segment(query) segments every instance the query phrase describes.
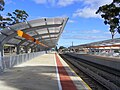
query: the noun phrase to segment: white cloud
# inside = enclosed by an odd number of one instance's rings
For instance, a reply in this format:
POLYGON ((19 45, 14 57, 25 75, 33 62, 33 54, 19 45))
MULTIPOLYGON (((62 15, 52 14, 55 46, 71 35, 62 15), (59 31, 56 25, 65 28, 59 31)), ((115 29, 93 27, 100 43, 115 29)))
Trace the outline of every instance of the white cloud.
POLYGON ((62 38, 65 39, 72 39, 81 40, 79 39, 84 40, 93 40, 91 41, 96 40, 101 40, 111 38, 111 35, 109 31, 108 32, 106 31, 105 33, 105 31, 93 29, 94 30, 84 30, 80 31, 82 30, 78 31, 76 31, 72 30, 74 31, 68 30, 66 30, 63 34, 65 35, 62 35, 62 38), (72 33, 72 34, 71 35, 71 33, 72 33))
POLYGON ((84 7, 86 8, 80 9, 78 9, 73 15, 73 17, 80 16, 78 17, 91 18, 97 18, 101 16, 97 14, 94 13, 98 10, 90 8, 88 8, 84 7))
POLYGON ((85 35, 83 36, 87 35, 91 35, 89 36, 94 35, 102 35, 100 34, 109 35, 104 32, 105 31, 99 30, 94 29, 92 30, 75 30, 77 31, 73 30, 65 30, 64 35, 70 35, 72 32, 72 35, 77 35, 75 36, 79 35, 82 36, 85 35))
POLYGON ((35 3, 39 4, 43 4, 47 3, 47 0, 34 0, 35 3))
POLYGON ((86 5, 89 5, 91 7, 98 7, 102 5, 109 4, 114 0, 82 0, 80 1, 84 1, 82 2, 86 5))
POLYGON ((99 36, 101 35, 97 36, 93 35, 94 36, 90 35, 83 36, 79 35, 71 35, 73 36, 67 35, 65 35, 61 38, 66 39, 75 39, 80 40, 78 39, 84 40, 88 40, 92 41, 95 40, 99 40, 111 38, 110 36, 99 36))
POLYGON ((100 33, 102 31, 98 30, 92 30, 92 33, 100 33))
MULTIPOLYGON (((52 3, 53 5, 53 3, 61 6, 67 6, 78 2, 82 2, 86 5, 94 6, 95 4, 95 6, 102 5, 107 3, 111 3, 113 1, 111 0, 32 0, 38 4, 52 3)), ((11 0, 6 0, 9 1, 13 1, 11 0)), ((25 0, 23 0, 23 1, 24 1, 25 0)))
POLYGON ((91 34, 96 34, 102 32, 99 30, 86 30, 88 31, 83 31, 83 33, 88 34, 88 33, 91 34))
POLYGON ((58 5, 61 6, 66 6, 76 3, 74 2, 82 1, 80 0, 58 0, 58 5))
POLYGON ((45 4, 50 3, 51 5, 55 5, 56 1, 57 0, 33 0, 35 3, 40 4, 45 4))
POLYGON ((105 4, 108 4, 112 2, 114 0, 32 0, 38 4, 48 4, 54 6, 59 6, 63 7, 74 4, 80 2, 80 4, 81 4, 83 8, 80 8, 76 10, 73 14, 74 17, 78 17, 91 18, 99 18, 100 16, 95 14, 95 13, 98 9, 99 7, 105 4))
POLYGON ((5 0, 5 4, 17 4, 11 0, 5 0))
POLYGON ((68 20, 69 23, 74 23, 76 21, 72 20, 68 20))
POLYGON ((53 5, 63 6, 61 7, 66 6, 67 6, 72 4, 77 1, 81 1, 79 0, 33 0, 35 3, 40 4, 44 4, 49 3, 53 5))
POLYGON ((104 34, 106 34, 110 35, 111 34, 110 31, 108 32, 104 32, 104 34))
POLYGON ((83 8, 77 10, 73 13, 73 17, 77 17, 78 15, 78 17, 91 18, 97 18, 101 17, 97 14, 95 14, 99 7, 105 4, 108 4, 112 2, 112 0, 80 0, 83 2, 84 6, 83 8))

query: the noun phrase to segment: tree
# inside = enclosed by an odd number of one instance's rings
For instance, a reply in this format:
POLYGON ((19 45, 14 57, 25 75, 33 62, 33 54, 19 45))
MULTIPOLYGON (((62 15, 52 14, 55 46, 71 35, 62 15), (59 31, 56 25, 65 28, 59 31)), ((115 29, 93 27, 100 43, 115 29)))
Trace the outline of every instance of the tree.
POLYGON ((22 22, 25 22, 29 15, 25 12, 27 11, 21 10, 16 9, 14 12, 6 14, 8 15, 6 16, 10 16, 9 17, 11 21, 10 23, 9 21, 9 25, 11 25, 22 22))
MULTIPOLYGON (((4 0, 0 0, 0 11, 3 11, 4 10, 4 6, 5 4, 4 0)), ((0 15, 0 20, 1 22, 3 18, 1 14, 0 15)))
POLYGON ((1 28, 5 28, 7 26, 13 25, 17 23, 24 22, 26 21, 29 15, 25 12, 27 11, 21 10, 16 9, 14 12, 10 13, 7 14, 8 17, 6 18, 2 18, 4 17, 0 16, 0 22, 1 20, 0 27, 1 28))
POLYGON ((118 32, 120 35, 120 0, 112 0, 114 1, 110 4, 109 5, 107 4, 100 7, 99 8, 96 13, 97 15, 98 13, 102 15, 101 16, 104 20, 105 25, 109 25, 110 26, 110 30, 112 37, 113 40, 115 34, 118 32))
MULTIPOLYGON (((4 23, 5 19, 4 17, 3 19, 3 17, 0 13, 0 29, 4 27, 5 25, 5 21, 4 23)), ((0 11, 3 11, 4 10, 4 6, 5 4, 4 0, 0 0, 0 11)))
MULTIPOLYGON (((12 19, 8 18, 4 18, 0 13, 0 29, 4 28, 8 22, 9 21, 12 19)), ((0 0, 0 11, 3 11, 4 10, 4 6, 5 4, 4 0, 0 0)))
POLYGON ((0 0, 0 11, 3 11, 4 10, 4 6, 5 4, 4 0, 0 0))
POLYGON ((60 46, 59 49, 66 49, 66 47, 62 46, 60 46))
MULTIPOLYGON (((3 17, 0 13, 0 29, 2 29, 6 27, 7 26, 11 25, 22 22, 25 22, 29 15, 25 12, 27 11, 21 10, 16 9, 14 12, 10 13, 7 14, 8 17, 3 17)), ((0 0, 0 11, 3 11, 4 10, 4 6, 5 4, 4 0, 0 0)))
POLYGON ((4 17, 0 15, 0 22, 1 20, 0 25, 0 29, 2 29, 6 27, 7 26, 9 26, 9 22, 12 20, 9 18, 4 18, 4 17))

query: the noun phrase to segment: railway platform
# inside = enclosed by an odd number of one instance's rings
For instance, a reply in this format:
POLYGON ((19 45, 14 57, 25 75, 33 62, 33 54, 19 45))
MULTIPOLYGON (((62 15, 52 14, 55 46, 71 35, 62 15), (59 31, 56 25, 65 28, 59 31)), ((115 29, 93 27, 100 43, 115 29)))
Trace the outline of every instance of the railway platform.
POLYGON ((41 55, 43 56, 39 56, 29 61, 23 63, 19 65, 15 66, 11 69, 7 69, 1 76, 0 74, 0 90, 91 90, 91 88, 78 76, 77 75, 68 65, 57 53, 53 52, 52 53, 41 55))

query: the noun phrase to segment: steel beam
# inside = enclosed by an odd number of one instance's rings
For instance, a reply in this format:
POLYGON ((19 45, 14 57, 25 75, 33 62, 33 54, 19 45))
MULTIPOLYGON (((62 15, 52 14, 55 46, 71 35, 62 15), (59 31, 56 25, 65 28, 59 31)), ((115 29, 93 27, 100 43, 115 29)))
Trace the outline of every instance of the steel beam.
MULTIPOLYGON (((49 25, 45 26, 47 25, 38 26, 30 28, 24 29, 21 31, 27 32, 41 29, 53 27, 58 27, 62 25, 60 24, 51 24, 49 25)), ((13 33, 8 36, 1 41, 1 45, 2 44, 8 43, 6 42, 8 41, 16 36, 17 36, 17 34, 15 30, 14 29, 15 33, 13 33)))
MULTIPOLYGON (((43 34, 41 34, 32 36, 33 38, 37 38, 41 36, 45 36, 49 34, 47 33, 43 34)), ((23 40, 17 45, 21 45, 20 46, 24 43, 28 41, 29 40, 24 39, 26 40, 23 40)), ((52 35, 60 34, 58 32, 56 33, 49 33, 52 35)), ((32 42, 27 42, 30 43, 32 42)), ((44 39, 44 38, 43 37, 43 39, 44 39)), ((42 40, 42 39, 41 38, 41 40, 42 40)))
POLYGON ((36 43, 37 44, 41 45, 45 47, 49 47, 48 46, 40 42, 38 42, 40 41, 27 34, 20 30, 17 31, 18 36, 22 37, 26 39, 36 43))

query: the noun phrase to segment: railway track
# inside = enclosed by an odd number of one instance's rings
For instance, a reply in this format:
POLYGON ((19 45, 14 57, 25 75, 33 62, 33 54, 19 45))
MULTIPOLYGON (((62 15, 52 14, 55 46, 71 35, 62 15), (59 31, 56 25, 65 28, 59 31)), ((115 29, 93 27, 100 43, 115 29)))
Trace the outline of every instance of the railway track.
POLYGON ((86 81, 87 84, 94 90, 120 90, 120 74, 119 74, 120 72, 111 68, 107 67, 94 63, 88 61, 72 56, 71 56, 67 54, 62 54, 60 55, 73 69, 74 67, 74 69, 81 78, 86 81))

